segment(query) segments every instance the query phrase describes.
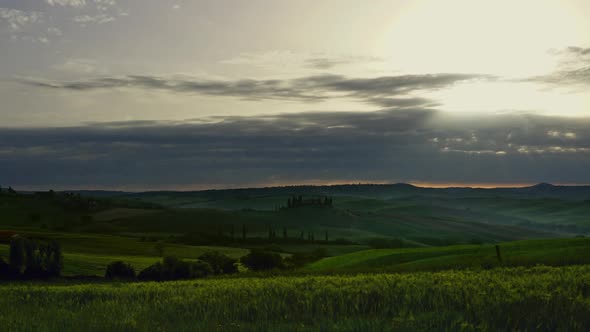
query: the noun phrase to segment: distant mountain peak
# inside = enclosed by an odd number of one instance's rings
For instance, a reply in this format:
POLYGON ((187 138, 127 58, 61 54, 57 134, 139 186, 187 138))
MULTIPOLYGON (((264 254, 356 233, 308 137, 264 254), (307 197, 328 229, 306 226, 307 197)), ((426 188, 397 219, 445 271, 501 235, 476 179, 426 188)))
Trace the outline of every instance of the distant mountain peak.
POLYGON ((547 188, 551 188, 556 187, 553 184, 549 183, 541 182, 543 183, 539 183, 531 187, 534 188, 540 188, 538 189, 547 188))
POLYGON ((540 182, 542 183, 538 183, 532 187, 556 187, 550 183, 544 182, 540 182))
POLYGON ((417 187, 411 184, 407 183, 394 183, 393 186, 398 187, 413 188, 417 188, 417 187))

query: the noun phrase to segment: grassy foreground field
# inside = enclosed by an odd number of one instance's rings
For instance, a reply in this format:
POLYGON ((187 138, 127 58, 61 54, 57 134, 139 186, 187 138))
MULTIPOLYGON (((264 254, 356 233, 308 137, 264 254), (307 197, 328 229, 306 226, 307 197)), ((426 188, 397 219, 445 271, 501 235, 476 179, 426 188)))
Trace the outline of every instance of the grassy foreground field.
POLYGON ((590 266, 560 267, 506 268, 483 271, 466 271, 424 272, 409 274, 384 274, 341 276, 323 276, 213 279, 208 280, 158 283, 63 285, 33 284, 0 284, 0 325, 6 330, 32 331, 37 330, 110 331, 316 331, 337 329, 344 331, 404 331, 441 330, 482 331, 515 330, 588 331, 590 327, 590 266))

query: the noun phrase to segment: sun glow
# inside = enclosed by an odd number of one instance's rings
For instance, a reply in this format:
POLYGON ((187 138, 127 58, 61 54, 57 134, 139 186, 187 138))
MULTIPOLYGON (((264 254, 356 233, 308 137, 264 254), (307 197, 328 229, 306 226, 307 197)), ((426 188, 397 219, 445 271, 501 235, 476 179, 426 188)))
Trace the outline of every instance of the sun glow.
POLYGON ((556 65, 555 57, 551 55, 550 49, 579 44, 587 40, 590 35, 590 25, 579 9, 560 1, 488 1, 456 0, 454 1, 413 1, 408 3, 402 12, 396 14, 389 29, 377 38, 375 46, 377 53, 386 54, 389 61, 394 64, 402 71, 411 73, 442 72, 481 72, 508 77, 519 77, 543 74, 553 69, 556 65))
POLYGON ((447 89, 434 92, 432 96, 439 101, 447 111, 461 113, 515 111, 526 112, 533 112, 546 115, 587 116, 590 112, 590 95, 581 93, 572 93, 563 89, 542 87, 535 83, 513 82, 504 80, 488 82, 472 82, 456 85, 447 89))

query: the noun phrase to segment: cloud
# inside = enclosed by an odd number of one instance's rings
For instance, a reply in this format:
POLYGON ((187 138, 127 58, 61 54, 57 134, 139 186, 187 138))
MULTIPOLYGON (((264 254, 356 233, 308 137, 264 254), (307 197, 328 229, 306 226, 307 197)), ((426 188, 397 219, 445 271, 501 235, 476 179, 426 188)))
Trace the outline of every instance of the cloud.
POLYGON ((377 105, 383 108, 425 108, 436 107, 440 104, 430 99, 417 97, 409 98, 380 98, 378 97, 369 99, 369 103, 377 105))
POLYGON ((176 78, 153 76, 138 76, 104 77, 95 79, 64 82, 35 79, 22 79, 22 83, 38 87, 67 90, 86 91, 101 89, 112 89, 131 88, 208 95, 237 97, 249 100, 278 99, 288 99, 309 102, 323 101, 332 98, 356 98, 362 101, 382 107, 435 105, 434 102, 423 99, 408 97, 408 94, 417 91, 438 89, 446 87, 459 82, 481 79, 491 79, 487 76, 470 74, 432 74, 430 75, 414 75, 392 76, 372 78, 349 78, 337 75, 321 75, 285 80, 248 80, 226 81, 202 80, 194 78, 176 78))
POLYGON ((40 12, 34 11, 23 11, 15 9, 5 8, 0 8, 0 21, 6 22, 11 30, 15 32, 21 31, 25 27, 31 24, 38 23, 42 21, 44 14, 40 12))
POLYGON ((80 127, 0 129, 0 183, 24 186, 66 186, 159 188, 163 186, 192 185, 196 187, 257 185, 305 182, 311 180, 320 182, 365 180, 371 181, 473 182, 520 183, 544 181, 571 183, 590 183, 590 118, 547 117, 523 114, 489 115, 466 119, 427 109, 369 112, 315 112, 249 117, 217 117, 195 121, 141 121, 92 124, 80 127))
POLYGON ((94 0, 94 4, 95 3, 98 10, 102 11, 106 11, 110 8, 116 6, 117 3, 116 0, 94 0))
POLYGON ((319 57, 306 59, 306 66, 310 68, 323 70, 330 69, 337 66, 343 65, 347 65, 361 63, 380 62, 384 60, 376 57, 358 56, 346 56, 344 57, 319 57))
POLYGON ((590 55, 590 48, 585 48, 573 46, 570 46, 564 51, 570 54, 580 55, 581 56, 585 56, 590 55))
POLYGON ((114 21, 115 17, 112 16, 107 14, 99 14, 97 15, 83 15, 75 16, 73 19, 74 22, 84 24, 82 25, 91 24, 102 24, 114 21))
POLYGON ((45 2, 51 6, 72 7, 76 7, 78 8, 86 6, 86 0, 45 0, 45 2))
POLYGON ((52 66, 51 68, 61 72, 70 74, 83 75, 102 73, 106 72, 106 69, 102 67, 99 63, 90 59, 70 58, 61 63, 52 66))
POLYGON ((561 57, 560 61, 560 65, 557 70, 546 75, 537 76, 525 79, 525 81, 530 81, 543 83, 555 86, 561 86, 580 85, 584 86, 590 84, 590 48, 584 48, 575 46, 571 46, 562 50, 554 51, 554 54, 561 57))
POLYGON ((552 84, 555 85, 586 85, 590 84, 590 63, 589 65, 578 68, 563 70, 558 71, 548 75, 533 78, 532 80, 534 81, 552 84))
POLYGON ((54 27, 50 27, 47 29, 47 33, 50 35, 59 37, 63 36, 63 31, 58 28, 54 27))
POLYGON ((45 2, 51 6, 56 7, 67 7, 82 8, 86 6, 91 3, 95 5, 97 10, 102 11, 107 11, 112 7, 116 6, 117 2, 116 0, 45 0, 45 2))

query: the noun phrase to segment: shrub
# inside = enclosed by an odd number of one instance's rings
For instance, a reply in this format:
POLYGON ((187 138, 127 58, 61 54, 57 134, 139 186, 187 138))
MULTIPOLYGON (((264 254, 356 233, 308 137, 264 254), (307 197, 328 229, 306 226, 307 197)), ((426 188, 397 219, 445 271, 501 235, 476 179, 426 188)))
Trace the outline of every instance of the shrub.
POLYGON ((148 267, 140 272, 138 278, 141 280, 151 280, 155 281, 176 280, 199 278, 203 278, 212 273, 212 268, 208 263, 201 261, 192 262, 181 260, 175 257, 165 257, 162 262, 158 262, 148 267))
POLYGON ((214 274, 227 274, 236 273, 238 270, 236 264, 237 260, 230 257, 219 252, 215 251, 209 251, 202 254, 198 259, 209 264, 214 274))
POLYGON ((162 273, 163 269, 161 261, 156 263, 147 267, 138 274, 138 278, 141 280, 151 280, 158 281, 163 280, 162 277, 162 273))
POLYGON ((116 261, 111 263, 107 266, 105 274, 105 278, 110 279, 135 279, 136 273, 134 267, 131 265, 122 261, 116 261))
POLYGON ((213 270, 209 263, 202 261, 194 261, 196 262, 191 262, 191 268, 192 274, 191 278, 203 278, 213 273, 213 270))
POLYGON ((277 268, 283 268, 284 264, 283 260, 280 254, 256 250, 252 250, 249 254, 241 258, 241 262, 247 267, 251 270, 255 271, 276 269, 277 268))

